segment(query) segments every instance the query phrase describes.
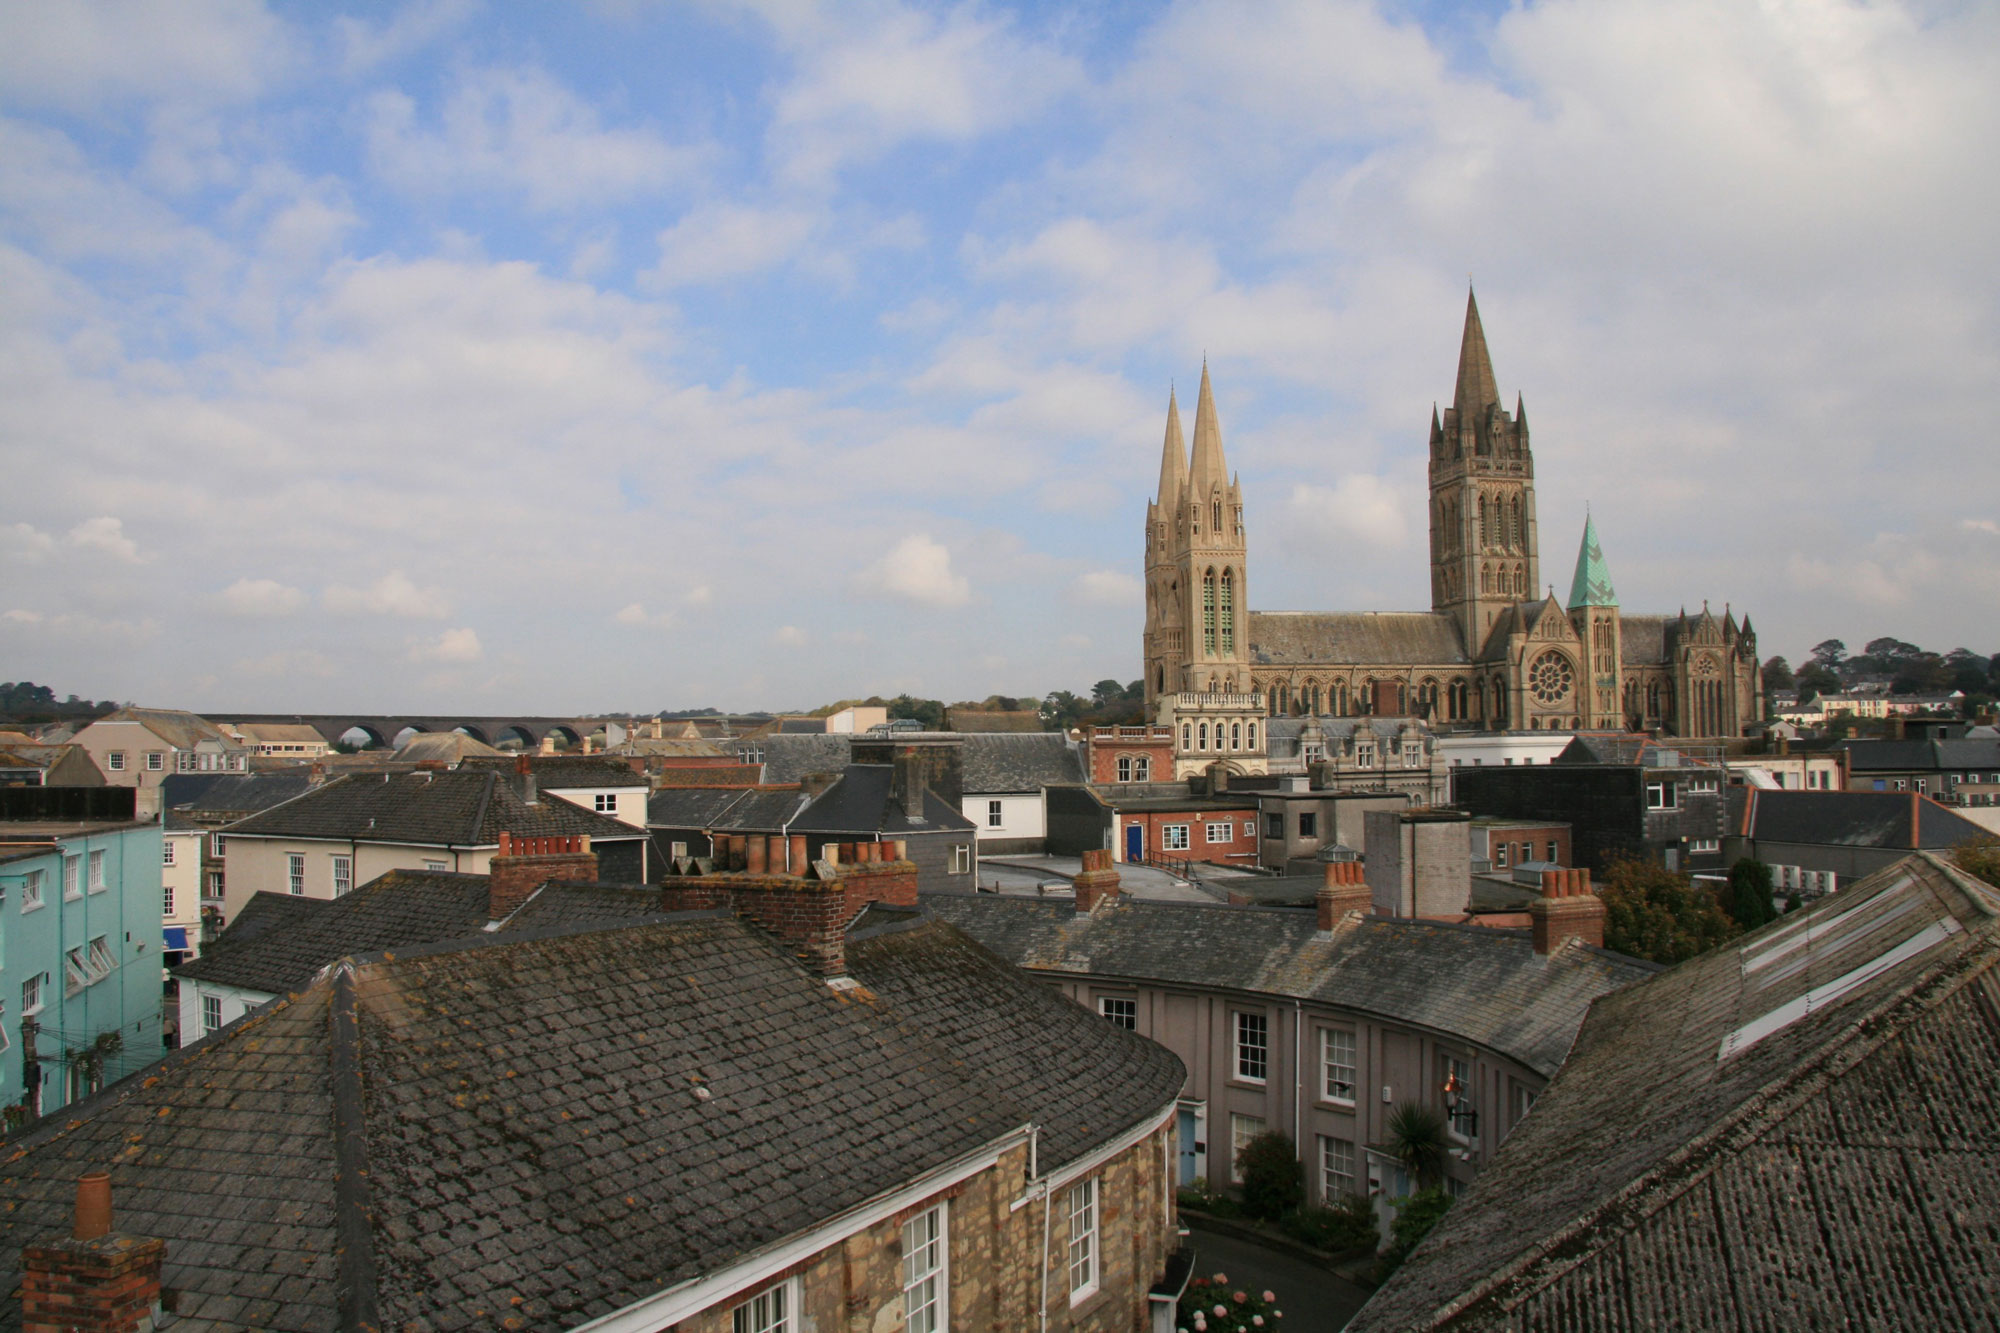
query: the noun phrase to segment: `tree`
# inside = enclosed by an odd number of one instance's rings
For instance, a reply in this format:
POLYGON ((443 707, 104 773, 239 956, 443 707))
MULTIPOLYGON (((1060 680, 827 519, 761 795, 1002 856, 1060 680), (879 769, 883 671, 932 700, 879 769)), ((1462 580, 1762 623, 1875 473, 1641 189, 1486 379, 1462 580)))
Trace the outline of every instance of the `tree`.
POLYGON ((944 718, 944 705, 938 700, 916 698, 908 694, 900 694, 886 704, 889 717, 893 719, 904 718, 918 721, 926 731, 942 730, 944 718))
POLYGON ((1951 675, 1942 658, 1935 654, 1921 652, 1900 659, 1891 691, 1897 694, 1933 694, 1943 692, 1950 683, 1951 675))
POLYGON ((1837 639, 1830 639, 1819 642, 1812 650, 1812 659, 1830 671, 1836 670, 1841 662, 1847 657, 1847 651, 1844 642, 1837 639))
POLYGON ((1044 725, 1054 730, 1066 730, 1078 721, 1087 708, 1085 702, 1067 690, 1056 690, 1045 696, 1039 710, 1044 725))
POLYGON ((1402 1102, 1393 1107, 1386 1122, 1388 1154, 1412 1179, 1420 1189, 1435 1185, 1442 1175, 1448 1149, 1444 1118, 1439 1112, 1422 1103, 1402 1102))
POLYGON ((1989 835, 1959 845, 1952 854, 1953 863, 1961 870, 2000 888, 2000 839, 1989 835))
POLYGON ((1839 692, 1843 686, 1839 677, 1818 661, 1814 661, 1798 672, 1795 681, 1802 702, 1810 702, 1823 694, 1839 692))
POLYGON ((1731 896, 1729 915, 1745 930, 1751 930, 1775 920, 1778 915, 1773 895, 1773 873, 1769 864, 1747 857, 1738 860, 1732 868, 1730 880, 1731 896))
POLYGON ((1599 895, 1606 908, 1605 947, 1642 959, 1669 965, 1696 956, 1740 934, 1742 929, 1718 906, 1712 894, 1693 885, 1688 878, 1651 861, 1630 857, 1613 860, 1607 869, 1599 895))
POLYGON ((1268 1131, 1251 1139, 1238 1154, 1236 1165, 1242 1180, 1243 1209, 1253 1218, 1274 1221, 1297 1209, 1304 1200, 1302 1170, 1293 1141, 1281 1132, 1268 1131))
POLYGON ((1774 691, 1792 689, 1795 684, 1795 675, 1784 656, 1773 656, 1762 667, 1762 683, 1767 693, 1774 691))
POLYGON ((1431 1232, 1449 1209, 1453 1201, 1443 1188, 1433 1187, 1417 1193, 1402 1202, 1391 1225, 1391 1242, 1376 1267, 1376 1278, 1384 1278, 1398 1267, 1431 1232))
POLYGON ((1099 709, 1106 708, 1123 700, 1124 688, 1122 684, 1114 679, 1107 678, 1096 682, 1092 688, 1092 704, 1099 709))

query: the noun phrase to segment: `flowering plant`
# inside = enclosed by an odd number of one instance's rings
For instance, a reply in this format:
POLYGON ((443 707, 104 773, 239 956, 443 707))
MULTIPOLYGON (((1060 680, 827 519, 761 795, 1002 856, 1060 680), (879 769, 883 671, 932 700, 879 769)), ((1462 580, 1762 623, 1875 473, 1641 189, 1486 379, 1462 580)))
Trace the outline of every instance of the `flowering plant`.
POLYGON ((1255 1333, 1259 1330, 1277 1328, 1282 1322, 1282 1312, 1275 1307, 1276 1295, 1270 1290, 1257 1292, 1231 1286, 1226 1273, 1218 1272, 1208 1277, 1196 1276, 1191 1279, 1178 1305, 1176 1326, 1180 1333, 1255 1333))

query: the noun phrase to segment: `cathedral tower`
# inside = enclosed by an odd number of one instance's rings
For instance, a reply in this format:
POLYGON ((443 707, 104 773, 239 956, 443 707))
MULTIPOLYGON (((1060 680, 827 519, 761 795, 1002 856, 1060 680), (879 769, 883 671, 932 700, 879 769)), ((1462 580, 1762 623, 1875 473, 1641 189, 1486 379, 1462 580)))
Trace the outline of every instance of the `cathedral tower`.
POLYGON ((1197 407, 1191 461, 1182 462, 1177 404, 1171 396, 1158 495, 1148 511, 1147 564, 1146 684, 1148 716, 1158 716, 1161 698, 1184 692, 1247 694, 1253 689, 1249 667, 1245 528, 1239 482, 1228 474, 1208 370, 1204 365, 1197 407))
POLYGON ((1587 516, 1567 605, 1569 614, 1583 648, 1585 661, 1578 704, 1583 727, 1597 729, 1621 729, 1624 725, 1621 629, 1617 599, 1591 517, 1587 516))
POLYGON ((1451 615, 1459 626, 1468 652, 1478 656, 1500 614, 1509 606, 1534 598, 1540 585, 1532 458, 1524 407, 1519 399, 1511 417, 1502 405, 1475 299, 1469 292, 1454 400, 1440 419, 1434 407, 1430 436, 1430 501, 1433 610, 1451 615))

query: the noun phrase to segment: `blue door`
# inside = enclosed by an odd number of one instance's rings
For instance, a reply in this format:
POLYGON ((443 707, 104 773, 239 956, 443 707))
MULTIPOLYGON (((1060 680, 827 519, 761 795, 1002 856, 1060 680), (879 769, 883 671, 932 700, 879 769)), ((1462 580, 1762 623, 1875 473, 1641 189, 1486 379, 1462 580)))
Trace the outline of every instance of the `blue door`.
POLYGON ((1198 1176, 1198 1119, 1195 1109, 1188 1107, 1179 1108, 1177 1136, 1179 1147, 1179 1185, 1189 1185, 1198 1176))
POLYGON ((1125 861, 1132 863, 1142 863, 1145 855, 1144 836, 1144 829, 1142 825, 1134 823, 1126 826, 1126 838, 1125 861))

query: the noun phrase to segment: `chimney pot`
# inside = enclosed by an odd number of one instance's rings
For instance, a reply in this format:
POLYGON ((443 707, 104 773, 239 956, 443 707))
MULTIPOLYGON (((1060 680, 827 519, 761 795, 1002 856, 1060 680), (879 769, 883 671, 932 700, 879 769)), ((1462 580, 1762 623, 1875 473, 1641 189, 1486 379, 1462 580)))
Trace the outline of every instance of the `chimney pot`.
POLYGON ((746 858, 746 870, 752 874, 761 874, 766 872, 766 844, 763 838, 751 834, 747 837, 746 858))
POLYGON ((803 876, 808 867, 807 838, 803 835, 792 835, 789 839, 789 863, 791 874, 803 876))
POLYGON ((73 1238, 82 1241, 93 1240, 109 1234, 112 1224, 111 1188, 108 1172, 89 1172, 78 1179, 76 1193, 73 1238))
POLYGON ((532 772, 530 757, 524 753, 516 756, 515 772, 519 775, 526 776, 532 772))

